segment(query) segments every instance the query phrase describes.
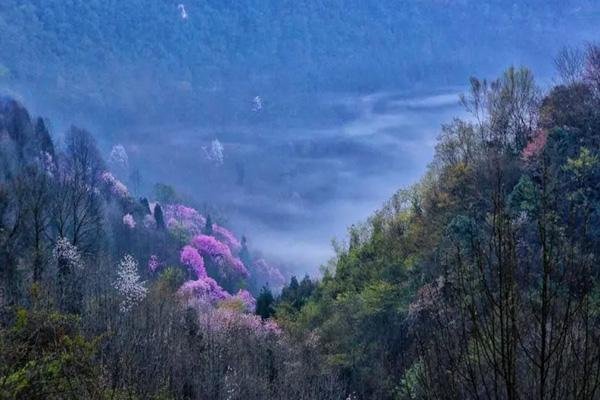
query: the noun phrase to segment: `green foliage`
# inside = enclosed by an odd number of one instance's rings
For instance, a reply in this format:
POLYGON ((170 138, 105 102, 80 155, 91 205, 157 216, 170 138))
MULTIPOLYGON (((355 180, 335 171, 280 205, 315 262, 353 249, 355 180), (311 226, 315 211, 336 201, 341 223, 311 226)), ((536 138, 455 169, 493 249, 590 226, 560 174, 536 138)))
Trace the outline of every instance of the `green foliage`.
POLYGON ((168 294, 176 292, 181 286, 186 279, 185 273, 183 272, 181 268, 173 267, 166 267, 160 274, 159 278, 154 285, 162 291, 168 294))
MULTIPOLYGON (((476 65, 498 68, 490 62, 509 53, 517 37, 521 47, 547 53, 554 51, 556 43, 548 39, 548 21, 562 21, 572 10, 568 3, 529 2, 514 4, 505 0, 491 3, 474 1, 454 2, 451 7, 440 7, 437 2, 409 2, 400 7, 394 1, 382 2, 375 7, 368 3, 357 3, 350 7, 343 1, 316 2, 305 0, 287 3, 280 7, 268 2, 242 1, 224 5, 218 2, 183 2, 190 17, 182 21, 176 2, 158 2, 150 5, 141 0, 131 0, 127 2, 90 0, 64 1, 4 0, 0 17, 0 58, 19 82, 39 85, 40 97, 65 101, 64 110, 72 110, 74 106, 128 108, 137 103, 144 112, 165 116, 165 109, 178 111, 182 115, 202 113, 209 116, 219 107, 210 107, 214 96, 206 96, 207 87, 253 91, 258 82, 273 82, 276 90, 282 81, 307 88, 337 88, 348 89, 348 77, 360 77, 356 87, 406 86, 426 82, 445 84, 461 79, 476 65), (503 53, 491 58, 491 51, 503 53), (369 34, 360 34, 359 27, 369 34)), ((565 23, 557 34, 565 38, 571 33, 592 37, 596 27, 594 18, 576 18, 578 23, 565 23)), ((592 0, 581 9, 581 15, 597 16, 598 8, 592 0)))
POLYGON ((90 341, 84 338, 78 330, 78 322, 76 318, 50 311, 40 310, 28 311, 24 309, 17 310, 14 325, 1 331, 0 354, 2 362, 0 369, 0 398, 35 399, 89 398, 98 399, 102 395, 101 380, 101 372, 93 359, 97 349, 97 340, 90 341))
POLYGON ((537 211, 539 198, 540 194, 538 189, 529 176, 523 175, 509 196, 508 203, 511 210, 515 213, 524 212, 528 214, 532 214, 537 211))
POLYGON ((154 195, 157 200, 162 204, 172 204, 177 203, 179 198, 175 190, 172 186, 166 184, 160 183, 156 183, 153 188, 154 195))
POLYGON ((3 78, 8 77, 10 72, 8 68, 1 63, 0 64, 0 79, 3 78))
POLYGON ((281 294, 278 299, 279 305, 285 304, 291 307, 297 311, 301 309, 311 296, 316 288, 316 283, 312 281, 307 274, 300 283, 295 276, 291 277, 290 284, 283 288, 281 294))
POLYGON ((593 197, 593 189, 597 180, 600 176, 599 163, 599 159, 598 155, 593 153, 586 147, 580 147, 578 156, 573 158, 568 157, 563 168, 572 182, 572 190, 569 194, 570 199, 581 204, 586 205, 593 197))
POLYGON ((274 315, 275 311, 273 306, 274 304, 274 298, 270 290, 267 286, 263 286, 256 300, 256 314, 260 316, 264 319, 269 318, 274 315))
POLYGON ((565 170, 573 174, 575 178, 579 181, 584 179, 589 176, 592 171, 598 166, 599 159, 597 154, 592 154, 588 148, 582 147, 580 149, 578 157, 574 158, 568 158, 565 166, 565 170))
POLYGON ((421 360, 417 360, 414 364, 407 369, 401 381, 399 391, 399 399, 406 400, 417 400, 426 398, 426 381, 425 383, 426 376, 423 363, 421 360))
POLYGON ((490 82, 473 78, 471 93, 462 100, 475 118, 470 121, 457 120, 443 129, 432 166, 421 182, 409 191, 401 191, 366 222, 350 227, 347 246, 336 246, 336 256, 308 298, 298 295, 301 285, 295 278, 282 290, 277 309, 277 318, 295 337, 317 341, 330 369, 338 370, 352 391, 362 398, 395 399, 466 398, 494 398, 489 388, 498 387, 511 398, 524 397, 552 389, 569 399, 572 393, 558 389, 574 379, 582 390, 597 379, 571 368, 581 356, 598 368, 593 342, 598 336, 599 272, 594 263, 600 247, 600 212, 600 171, 597 147, 600 124, 599 98, 593 96, 585 83, 554 89, 541 101, 530 70, 510 68, 500 79, 490 82), (584 330, 590 339, 569 341, 569 350, 561 346, 560 355, 545 353, 543 375, 552 370, 553 381, 539 382, 539 368, 526 354, 540 354, 541 342, 558 344, 558 338, 544 336, 561 330, 568 331, 578 338, 584 330), (524 364, 533 372, 521 373, 524 364))

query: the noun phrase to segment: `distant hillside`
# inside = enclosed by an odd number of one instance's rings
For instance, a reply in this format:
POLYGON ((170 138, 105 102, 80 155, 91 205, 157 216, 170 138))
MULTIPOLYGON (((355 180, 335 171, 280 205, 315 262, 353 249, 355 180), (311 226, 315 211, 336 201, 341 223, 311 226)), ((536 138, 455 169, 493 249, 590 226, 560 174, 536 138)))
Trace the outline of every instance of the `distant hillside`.
POLYGON ((5 0, 0 5, 0 85, 28 93, 37 99, 47 96, 62 103, 65 111, 119 110, 124 117, 133 111, 164 113, 166 105, 176 112, 177 117, 190 119, 224 113, 218 104, 234 107, 255 91, 368 90, 436 84, 455 84, 474 72, 495 72, 495 61, 534 64, 541 54, 546 60, 567 40, 578 41, 592 37, 599 30, 594 23, 600 12, 599 3, 589 0, 573 3, 537 0, 527 2, 497 1, 492 2, 439 0, 366 2, 358 1, 172 1, 148 2, 140 0, 122 1, 77 0, 73 1, 5 0))

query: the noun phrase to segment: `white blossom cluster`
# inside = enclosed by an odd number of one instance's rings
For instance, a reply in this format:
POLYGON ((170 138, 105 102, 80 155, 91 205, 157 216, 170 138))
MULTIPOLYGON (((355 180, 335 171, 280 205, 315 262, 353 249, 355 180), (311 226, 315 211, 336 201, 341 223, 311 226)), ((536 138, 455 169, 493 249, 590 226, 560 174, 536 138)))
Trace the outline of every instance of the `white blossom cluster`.
POLYGON ((136 224, 134 217, 129 213, 128 213, 124 215, 122 219, 124 226, 125 224, 128 228, 133 229, 135 228, 136 224))
POLYGON ((60 237, 57 241, 53 250, 53 257, 55 261, 60 262, 71 269, 75 269, 82 268, 83 264, 82 263, 81 256, 76 246, 72 245, 68 239, 64 237, 60 237))
POLYGON ((206 158, 210 161, 217 165, 222 165, 224 161, 224 147, 218 139, 215 139, 211 142, 210 149, 205 146, 203 148, 206 158))
POLYGON ((140 279, 138 272, 138 263, 132 256, 127 254, 123 257, 119 263, 117 273, 117 278, 114 283, 114 287, 118 291, 122 298, 120 306, 120 311, 126 313, 145 298, 147 291, 140 279))
POLYGON ((185 5, 183 4, 178 4, 178 11, 179 9, 181 19, 185 20, 188 18, 188 14, 185 8, 185 5))
POLYGON ((256 96, 253 98, 253 102, 252 111, 254 112, 258 112, 262 110, 263 106, 263 101, 261 97, 260 96, 256 96))
POLYGON ((109 162, 110 164, 120 168, 127 169, 128 167, 128 155, 123 145, 117 144, 112 147, 109 157, 109 162))
POLYGON ((109 188, 112 193, 116 196, 123 198, 125 198, 129 196, 128 190, 126 186, 111 173, 108 171, 106 171, 101 174, 101 179, 109 188))
POLYGON ((55 172, 56 168, 52 155, 45 151, 41 151, 38 157, 38 161, 40 165, 42 170, 50 177, 54 177, 55 172))

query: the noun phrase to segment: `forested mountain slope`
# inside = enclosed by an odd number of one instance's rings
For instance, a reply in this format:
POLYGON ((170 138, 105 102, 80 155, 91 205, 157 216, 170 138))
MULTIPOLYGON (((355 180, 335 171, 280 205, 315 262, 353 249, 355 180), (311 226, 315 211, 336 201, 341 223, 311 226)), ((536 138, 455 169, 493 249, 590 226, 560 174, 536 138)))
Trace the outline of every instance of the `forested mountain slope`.
POLYGON ((583 62, 571 51, 564 52, 558 59, 564 82, 544 92, 537 88, 530 70, 510 68, 495 81, 471 79, 471 89, 462 100, 471 117, 465 120, 455 119, 443 127, 428 174, 414 187, 400 191, 365 223, 351 228, 347 245, 338 247, 338 254, 317 286, 301 291, 297 282, 285 288, 276 316, 291 333, 316 340, 329 366, 335 368, 357 398, 396 399, 598 399, 600 380, 600 230, 600 48, 591 45, 583 62))
POLYGON ((4 0, 0 7, 0 84, 27 90, 36 101, 47 98, 60 109, 113 111, 113 117, 132 117, 129 113, 137 111, 163 118, 167 107, 180 118, 213 118, 216 111, 221 117, 224 110, 213 105, 228 98, 229 108, 258 94, 280 92, 277 103, 299 91, 349 91, 400 88, 409 89, 414 85, 456 85, 477 66, 479 70, 497 70, 496 60, 508 59, 523 62, 537 62, 537 54, 551 55, 563 40, 586 41, 597 29, 596 22, 600 9, 595 1, 563 2, 537 0, 527 2, 499 1, 384 1, 380 2, 344 1, 176 1, 56 0, 4 0))

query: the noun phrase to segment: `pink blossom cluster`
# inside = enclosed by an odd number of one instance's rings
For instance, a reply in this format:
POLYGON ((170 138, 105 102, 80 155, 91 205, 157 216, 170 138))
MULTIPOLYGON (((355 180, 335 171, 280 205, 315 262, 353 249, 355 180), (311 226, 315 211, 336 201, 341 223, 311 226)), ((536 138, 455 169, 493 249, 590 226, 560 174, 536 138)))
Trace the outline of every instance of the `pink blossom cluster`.
MULTIPOLYGON (((171 204, 166 206, 164 211, 167 227, 172 231, 180 231, 190 236, 201 235, 206 223, 206 218, 193 208, 178 204, 171 204)), ((212 236, 227 245, 233 253, 239 252, 242 246, 239 240, 231 231, 217 224, 212 225, 213 232, 212 236)))
POLYGON ((237 331, 241 330, 248 331, 259 337, 278 336, 283 332, 274 320, 270 320, 263 321, 261 317, 253 314, 241 313, 235 311, 227 308, 218 308, 208 312, 200 313, 199 323, 207 330, 215 333, 228 334, 233 331, 237 331))
POLYGON ((197 248, 202 255, 207 255, 214 258, 223 257, 227 254, 231 254, 230 249, 223 243, 214 238, 214 237, 202 234, 199 234, 193 238, 191 244, 196 248, 197 248))
POLYGON ((101 174, 101 180, 108 186, 110 191, 116 196, 121 198, 128 197, 129 193, 127 187, 111 173, 108 171, 106 171, 101 174))
POLYGON ((240 242, 232 232, 225 228, 217 224, 213 224, 212 229, 213 227, 213 235, 218 239, 224 243, 235 253, 239 252, 242 246, 240 242))
POLYGON ((286 283, 286 279, 278 268, 268 263, 264 259, 260 258, 253 263, 253 273, 257 276, 257 280, 263 283, 267 283, 273 288, 277 288, 281 287, 286 283))
POLYGON ((537 130, 534 134, 531 140, 522 151, 522 156, 524 160, 529 160, 535 157, 540 154, 543 150, 546 144, 547 140, 547 130, 537 130))
POLYGON ((187 235, 192 236, 200 234, 206 222, 205 218, 194 209, 180 204, 172 204, 166 206, 164 211, 166 224, 169 230, 174 231, 181 231, 187 235))
POLYGON ((225 266, 229 267, 239 274, 245 277, 249 276, 247 269, 239 258, 233 256, 229 247, 215 238, 211 236, 201 234, 194 237, 191 243, 199 252, 203 256, 211 257, 216 263, 223 267, 225 266))
POLYGON ((152 255, 149 257, 148 264, 148 269, 152 272, 154 272, 159 269, 162 265, 157 255, 152 255))
POLYGON ((254 313, 256 306, 256 300, 251 293, 244 289, 240 289, 236 295, 232 297, 233 300, 240 301, 244 308, 244 312, 254 313))
POLYGON ((207 277, 207 275, 204 264, 204 260, 196 248, 186 245, 181 251, 180 255, 180 259, 181 263, 185 265, 189 268, 194 271, 198 279, 202 279, 207 277))
POLYGON ((125 225, 131 229, 134 229, 136 225, 136 223, 132 215, 128 213, 124 215, 122 219, 124 225, 125 225))
POLYGON ((213 279, 209 277, 205 277, 197 280, 191 280, 184 282, 178 291, 179 295, 188 300, 196 300, 204 303, 215 304, 230 297, 230 295, 213 279))

